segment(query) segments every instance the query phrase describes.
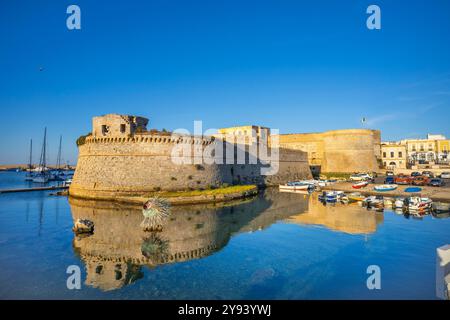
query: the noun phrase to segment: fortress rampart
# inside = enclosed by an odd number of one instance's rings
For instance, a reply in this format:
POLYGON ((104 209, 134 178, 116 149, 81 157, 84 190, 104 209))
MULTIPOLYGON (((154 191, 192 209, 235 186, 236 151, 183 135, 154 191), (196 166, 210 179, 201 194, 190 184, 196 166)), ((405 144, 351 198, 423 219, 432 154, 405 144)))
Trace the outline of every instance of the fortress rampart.
POLYGON ((337 130, 320 133, 292 134, 285 134, 279 135, 280 148, 303 151, 307 153, 309 162, 311 166, 319 166, 322 172, 347 172, 370 171, 377 171, 379 167, 377 162, 380 156, 381 134, 378 130, 357 129, 350 129, 346 130, 337 130))
POLYGON ((226 148, 226 142, 219 138, 208 136, 193 136, 170 133, 146 131, 146 118, 118 115, 107 115, 103 117, 95 117, 93 121, 93 133, 79 141, 79 154, 77 166, 70 190, 71 196, 86 198, 103 198, 132 195, 140 195, 155 191, 173 191, 214 188, 224 185, 240 184, 275 185, 293 180, 312 178, 306 153, 298 150, 279 150, 279 156, 276 163, 278 170, 275 175, 262 175, 261 170, 272 165, 271 161, 267 163, 258 158, 255 163, 250 163, 249 159, 252 154, 247 144, 234 146, 234 152, 231 156, 225 152, 222 163, 216 163, 213 151, 218 147, 226 148), (239 147, 243 152, 246 161, 242 164, 236 161, 239 147), (188 157, 178 153, 188 150, 188 157), (179 164, 176 160, 184 160, 179 164))

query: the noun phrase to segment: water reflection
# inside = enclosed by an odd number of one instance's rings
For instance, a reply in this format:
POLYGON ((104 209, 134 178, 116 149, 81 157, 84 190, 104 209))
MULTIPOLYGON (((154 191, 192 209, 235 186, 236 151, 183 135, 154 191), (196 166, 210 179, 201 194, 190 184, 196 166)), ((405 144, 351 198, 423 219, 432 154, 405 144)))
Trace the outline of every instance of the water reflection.
POLYGON ((70 199, 70 203, 73 221, 79 218, 91 219, 95 225, 94 234, 89 236, 75 236, 73 242, 74 250, 85 263, 87 273, 86 284, 106 291, 118 289, 143 277, 141 266, 155 267, 159 265, 186 261, 201 258, 212 254, 225 246, 233 234, 264 229, 277 221, 308 210, 308 199, 294 194, 279 194, 273 191, 267 191, 256 199, 220 207, 212 205, 203 205, 184 207, 173 207, 171 216, 164 226, 162 231, 153 233, 144 232, 140 226, 143 216, 140 208, 107 203, 70 199))
POLYGON ((357 203, 346 205, 342 204, 330 205, 325 205, 318 200, 317 196, 312 195, 309 199, 308 211, 291 217, 286 221, 294 223, 310 225, 320 225, 332 230, 352 234, 370 234, 375 233, 379 224, 383 222, 384 217, 383 213, 367 210, 363 208, 357 203))

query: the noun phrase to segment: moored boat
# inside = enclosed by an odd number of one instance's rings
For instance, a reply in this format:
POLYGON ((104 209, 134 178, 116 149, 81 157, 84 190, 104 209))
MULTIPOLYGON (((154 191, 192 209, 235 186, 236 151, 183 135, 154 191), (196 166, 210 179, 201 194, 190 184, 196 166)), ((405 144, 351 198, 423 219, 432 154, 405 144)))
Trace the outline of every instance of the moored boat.
POLYGON ((405 198, 397 198, 394 203, 393 205, 394 209, 403 209, 403 208, 405 205, 405 198))
POLYGON ((364 197, 361 193, 357 192, 353 192, 355 193, 352 193, 347 196, 350 202, 359 202, 364 201, 365 197, 365 195, 364 197))
POLYGON ((282 190, 296 191, 303 190, 309 190, 314 188, 314 185, 302 182, 290 182, 288 183, 283 185, 279 185, 279 189, 282 190))
POLYGON ((412 211, 419 211, 423 212, 428 210, 431 209, 432 205, 432 200, 428 198, 424 198, 417 196, 412 196, 414 197, 410 197, 405 200, 405 205, 407 209, 411 212, 412 211))
POLYGON ((365 187, 370 183, 367 181, 361 181, 359 182, 358 182, 352 185, 352 188, 355 189, 360 189, 365 187))
POLYGON ((369 196, 364 199, 363 204, 364 205, 368 207, 384 207, 384 201, 383 196, 369 196))
POLYGON ((450 213, 450 203, 438 202, 433 202, 432 204, 432 208, 433 212, 438 213, 450 213))
POLYGON ((397 189, 398 187, 399 186, 394 184, 392 185, 383 185, 375 186, 374 189, 376 191, 382 192, 393 191, 397 189))

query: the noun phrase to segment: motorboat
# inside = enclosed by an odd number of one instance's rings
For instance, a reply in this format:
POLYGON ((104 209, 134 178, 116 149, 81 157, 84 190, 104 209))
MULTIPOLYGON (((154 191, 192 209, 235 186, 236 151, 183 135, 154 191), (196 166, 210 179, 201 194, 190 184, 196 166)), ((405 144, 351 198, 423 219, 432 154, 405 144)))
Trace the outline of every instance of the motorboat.
POLYGON ((346 197, 344 192, 342 191, 328 191, 330 192, 325 192, 325 200, 328 202, 335 202, 339 200, 345 200, 346 197))
POLYGON ((348 195, 347 196, 350 202, 359 202, 364 201, 365 197, 366 196, 364 196, 360 193, 358 192, 354 192, 356 193, 352 193, 348 195))
POLYGON ((67 180, 63 181, 63 186, 66 187, 70 186, 72 182, 72 179, 65 179, 67 180))
POLYGON ((449 213, 450 211, 450 203, 438 202, 433 202, 432 205, 432 209, 434 213, 449 213))
POLYGON ((302 182, 290 182, 288 183, 283 185, 279 185, 279 189, 282 190, 296 191, 301 190, 309 190, 314 188, 314 185, 302 182))
POLYGON ((398 187, 398 185, 393 184, 391 185, 383 185, 375 186, 374 189, 376 191, 382 192, 393 191, 397 189, 398 187))
POLYGON ((396 199, 393 205, 394 209, 403 209, 405 205, 405 198, 396 198, 396 199))
POLYGON ((408 210, 411 211, 426 211, 432 208, 432 200, 428 198, 424 198, 417 196, 413 196, 411 197, 410 197, 405 200, 405 204, 408 210))
POLYGON ((352 185, 352 188, 355 189, 360 189, 365 187, 368 186, 369 182, 367 181, 362 181, 358 182, 352 185))
POLYGON ((394 200, 391 198, 387 198, 386 196, 383 200, 383 203, 385 207, 389 207, 392 208, 394 203, 394 200))
POLYGON ((364 205, 368 207, 384 207, 384 200, 383 196, 369 196, 364 199, 363 204, 364 205))

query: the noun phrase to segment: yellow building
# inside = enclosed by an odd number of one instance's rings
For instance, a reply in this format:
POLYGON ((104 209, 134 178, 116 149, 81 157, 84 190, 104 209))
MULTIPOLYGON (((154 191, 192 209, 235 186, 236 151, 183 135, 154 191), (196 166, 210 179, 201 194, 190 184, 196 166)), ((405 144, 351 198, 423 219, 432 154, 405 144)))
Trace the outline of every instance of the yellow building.
POLYGON ((236 143, 247 144, 257 143, 259 142, 267 144, 270 136, 270 128, 260 126, 253 125, 241 126, 225 128, 218 129, 218 134, 213 136, 219 137, 224 139, 225 138, 229 140, 231 138, 236 139, 236 143))
POLYGON ((438 158, 439 162, 447 162, 447 164, 450 160, 449 151, 450 153, 450 140, 446 139, 448 140, 438 140, 437 143, 437 148, 438 158))
POLYGON ((428 134, 426 139, 409 139, 403 140, 399 143, 406 146, 407 150, 408 158, 408 162, 412 165, 419 163, 446 163, 449 161, 448 154, 450 150, 450 140, 446 139, 446 137, 442 135, 436 135, 428 134))
POLYGON ((406 169, 408 161, 407 150, 407 146, 403 144, 392 142, 384 142, 381 146, 381 153, 382 161, 384 168, 391 170, 398 169, 406 169))

